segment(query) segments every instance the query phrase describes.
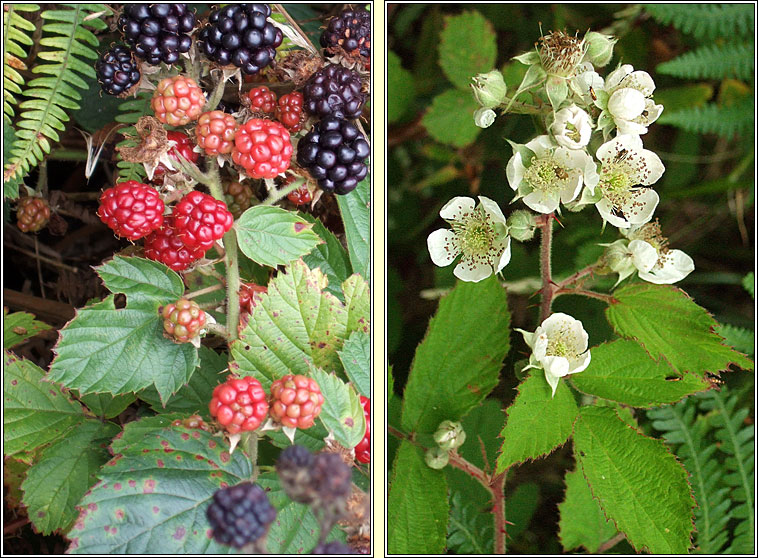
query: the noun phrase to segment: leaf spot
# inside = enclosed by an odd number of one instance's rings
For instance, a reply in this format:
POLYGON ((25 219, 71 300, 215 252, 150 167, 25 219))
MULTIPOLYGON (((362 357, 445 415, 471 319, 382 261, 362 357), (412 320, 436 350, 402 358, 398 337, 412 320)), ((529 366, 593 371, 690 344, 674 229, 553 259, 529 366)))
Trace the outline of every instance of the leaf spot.
POLYGON ((152 493, 154 491, 156 483, 154 479, 147 479, 144 481, 143 488, 143 492, 146 494, 152 493))
POLYGON ((125 515, 123 509, 117 509, 115 513, 115 517, 119 520, 123 520, 125 515))
POLYGON ((345 419, 344 423, 348 428, 352 428, 354 425, 354 421, 352 417, 349 417, 345 419))
POLYGON ((156 515, 159 511, 159 507, 157 506, 153 506, 152 509, 153 513, 156 513, 156 515))
POLYGON ((157 464, 159 468, 163 468, 165 465, 163 461, 164 460, 158 459, 157 462, 157 464))
POLYGON ((180 526, 181 527, 178 527, 172 537, 176 540, 180 540, 184 537, 186 533, 186 529, 185 528, 180 526))
POLYGON ((122 487, 121 483, 117 482, 115 482, 113 487, 116 491, 120 490, 122 487))
POLYGON ((87 508, 92 511, 96 511, 98 508, 97 504, 93 502, 92 502, 88 504, 87 508))
POLYGON ((137 487, 136 486, 136 481, 134 480, 129 480, 128 483, 131 488, 137 487))
POLYGON ((223 451, 220 455, 220 458, 223 463, 226 463, 230 461, 230 455, 227 451, 223 451))

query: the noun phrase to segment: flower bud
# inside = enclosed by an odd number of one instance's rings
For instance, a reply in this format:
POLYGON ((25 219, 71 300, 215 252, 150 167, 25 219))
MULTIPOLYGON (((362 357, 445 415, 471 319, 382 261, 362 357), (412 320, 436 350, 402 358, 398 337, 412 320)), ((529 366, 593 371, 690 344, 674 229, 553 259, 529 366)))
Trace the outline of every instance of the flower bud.
POLYGON ((613 36, 591 31, 585 35, 584 40, 589 46, 584 59, 590 62, 595 66, 600 67, 607 65, 613 55, 613 49, 618 39, 613 36))
POLYGON ((442 469, 448 464, 449 458, 448 452, 438 447, 427 449, 425 456, 425 461, 428 466, 433 469, 442 469))
POLYGON ((449 451, 456 449, 462 445, 465 441, 466 435, 460 422, 456 422, 445 420, 439 425, 437 430, 434 435, 434 440, 442 450, 449 451))
POLYGON ((480 108, 474 112, 474 121, 475 125, 481 128, 487 128, 493 124, 496 117, 496 113, 492 109, 488 108, 480 108))
POLYGON ((530 241, 534 236, 536 228, 536 223, 534 214, 526 210, 517 210, 511 214, 507 221, 510 236, 516 240, 522 242, 530 241))
POLYGON ((472 82, 471 86, 475 97, 478 103, 485 108, 493 108, 501 104, 505 99, 507 88, 500 70, 493 70, 488 73, 482 73, 472 78, 472 82))

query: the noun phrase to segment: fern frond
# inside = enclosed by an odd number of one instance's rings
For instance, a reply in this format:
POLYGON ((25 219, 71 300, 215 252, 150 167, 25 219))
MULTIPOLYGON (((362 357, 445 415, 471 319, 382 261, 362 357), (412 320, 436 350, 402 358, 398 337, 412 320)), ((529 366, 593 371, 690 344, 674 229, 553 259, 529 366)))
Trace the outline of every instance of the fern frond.
POLYGON ((754 71, 754 48, 752 43, 737 44, 733 43, 729 43, 722 45, 706 45, 681 55, 676 58, 660 64, 656 68, 657 72, 682 78, 699 79, 714 79, 733 78, 748 80, 752 78, 754 71))
POLYGON ((22 45, 29 46, 33 44, 30 34, 36 29, 35 25, 16 12, 34 12, 39 10, 39 6, 35 4, 9 4, 4 6, 3 19, 3 57, 4 61, 3 84, 4 106, 4 120, 9 123, 15 114, 12 106, 18 103, 13 94, 21 94, 24 83, 23 76, 16 70, 27 70, 24 60, 29 56, 22 45))
POLYGON ((743 279, 742 284, 746 291, 750 294, 753 299, 755 298, 754 284, 755 280, 754 273, 750 271, 743 279))
POLYGON ((723 464, 728 473, 723 479, 725 485, 731 488, 730 497, 736 504, 732 510, 732 516, 739 519, 733 535, 732 543, 725 553, 752 554, 754 541, 754 458, 754 424, 745 425, 744 422, 749 413, 749 409, 745 408, 736 409, 739 397, 722 388, 721 392, 714 390, 709 391, 702 399, 701 408, 712 413, 709 416, 716 429, 716 437, 720 443, 719 449, 727 456, 723 464))
POLYGON ((724 338, 725 343, 733 347, 737 350, 750 356, 754 356, 754 351, 755 347, 754 342, 754 331, 744 328, 738 327, 728 324, 720 324, 715 327, 715 332, 724 338))
POLYGON ((676 447, 676 453, 691 476, 691 481, 698 506, 695 511, 695 522, 697 533, 697 551, 707 554, 718 554, 726 544, 728 536, 726 526, 731 517, 729 510, 731 503, 728 497, 729 488, 721 486, 722 474, 722 466, 714 456, 717 450, 716 444, 706 440, 710 429, 708 421, 696 419, 697 404, 693 397, 677 404, 647 411, 647 416, 653 420, 652 426, 662 432, 666 442, 676 447))
POLYGON ((689 132, 702 134, 713 133, 723 137, 730 138, 736 135, 744 135, 753 130, 754 126, 754 100, 749 96, 731 106, 720 106, 713 103, 709 103, 701 107, 693 107, 670 113, 663 113, 657 122, 661 124, 668 124, 682 129, 689 132))
POLYGON ((26 173, 43 159, 51 148, 50 141, 59 142, 58 131, 63 131, 69 118, 64 109, 78 110, 81 97, 76 89, 86 89, 87 85, 79 74, 95 78, 94 65, 85 59, 97 59, 97 53, 89 45, 97 47, 99 41, 89 28, 100 31, 108 26, 100 16, 110 11, 107 6, 100 4, 63 4, 67 9, 42 11, 41 17, 49 22, 42 27, 43 37, 39 43, 48 49, 38 52, 38 58, 47 62, 39 64, 32 69, 33 73, 45 75, 31 81, 23 95, 28 98, 18 106, 24 110, 18 123, 17 139, 11 151, 12 155, 4 171, 4 182, 26 173))
POLYGON ((490 554, 493 538, 493 527, 490 514, 484 513, 477 509, 475 504, 470 502, 464 504, 461 492, 455 492, 451 498, 451 512, 448 524, 447 546, 448 552, 465 555, 476 554, 490 554))
POLYGON ((710 4, 645 4, 644 8, 655 20, 664 25, 670 24, 681 31, 690 34, 699 39, 720 37, 732 39, 736 37, 753 37, 755 24, 754 19, 754 7, 752 3, 742 4, 732 4, 712 3, 710 4))
MULTIPOLYGON (((134 126, 141 117, 151 115, 152 111, 150 106, 151 94, 148 92, 140 92, 136 98, 132 98, 124 101, 119 105, 120 114, 116 117, 116 121, 121 123, 130 124, 131 126, 119 130, 119 133, 125 136, 137 137, 137 133, 134 126)), ((122 182, 130 180, 134 180, 142 182, 146 174, 144 167, 141 163, 134 163, 125 161, 119 157, 117 165, 117 182, 122 182)), ((118 143, 119 148, 125 146, 132 147, 138 142, 134 139, 127 138, 118 143)))

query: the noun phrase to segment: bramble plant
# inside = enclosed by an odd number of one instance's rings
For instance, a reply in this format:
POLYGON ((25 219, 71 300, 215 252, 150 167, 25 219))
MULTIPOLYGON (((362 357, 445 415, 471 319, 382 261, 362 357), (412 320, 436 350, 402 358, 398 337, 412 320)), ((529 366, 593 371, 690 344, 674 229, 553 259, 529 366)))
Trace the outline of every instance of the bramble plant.
MULTIPOLYGON (((547 456, 569 441, 573 445, 574 469, 565 470, 565 496, 560 508, 559 536, 566 552, 583 545, 591 553, 606 551, 624 539, 638 552, 685 554, 695 546, 695 524, 701 529, 705 509, 706 532, 696 541, 700 548, 723 548, 727 535, 712 543, 714 529, 706 517, 711 508, 701 469, 700 440, 677 435, 682 405, 669 406, 695 395, 724 411, 720 421, 734 457, 734 499, 752 507, 752 425, 738 433, 740 417, 733 419, 734 399, 727 408, 718 375, 732 366, 753 371, 753 361, 723 342, 716 320, 674 284, 694 271, 694 259, 669 244, 654 214, 661 198, 654 188, 666 171, 659 155, 644 146, 645 135, 665 110, 655 99, 656 84, 649 73, 626 63, 610 64, 618 38, 591 30, 582 36, 561 31, 544 32, 531 50, 513 58, 523 69, 521 81, 509 82, 498 69, 490 70, 496 58, 489 24, 476 11, 448 17, 440 38, 440 67, 458 89, 473 66, 479 72, 468 81, 478 107, 472 111, 475 125, 483 129, 514 114, 530 114, 538 132, 524 144, 508 140, 513 154, 502 162, 516 209, 507 218, 498 203, 489 197, 456 196, 443 205, 438 215, 450 225, 427 236, 428 256, 437 267, 454 266, 455 286, 443 297, 413 358, 401 401, 390 401, 390 434, 399 440, 390 474, 389 507, 389 552, 427 554, 448 552, 505 554, 511 529, 524 529, 506 514, 506 477, 517 465, 547 456), (504 374, 516 374, 520 384, 499 425, 499 450, 494 464, 487 459, 499 402, 487 397, 499 383, 501 366, 510 348, 510 320, 504 286, 519 243, 530 241, 539 234, 539 316, 532 331, 516 328, 530 353, 504 374), (590 241, 602 247, 593 262, 563 276, 553 274, 553 234, 571 234, 572 212, 595 212, 598 232, 618 236, 611 242, 590 241), (609 342, 593 342, 593 329, 567 313, 552 311, 555 299, 568 295, 594 299, 606 304, 605 314, 616 335, 609 342), (687 457, 680 460, 638 420, 638 409, 651 409, 655 429, 674 432, 670 442, 682 445, 687 457), (452 467, 485 488, 488 502, 469 497, 452 467), (479 43, 461 55, 457 47, 479 43)), ((722 526, 736 517, 730 548, 751 553, 754 512, 738 507, 733 515, 712 513, 722 526)), ((450 144, 455 141, 436 127, 436 104, 423 117, 430 136, 450 144)), ((394 397, 391 368, 389 393, 394 397)))
POLYGON ((10 495, 5 504, 42 534, 62 534, 69 553, 273 553, 367 553, 371 550, 369 401, 370 395, 370 183, 369 168, 370 12, 359 6, 231 4, 216 8, 192 4, 58 5, 4 5, 5 67, 12 70, 5 108, 5 197, 17 201, 17 225, 37 249, 46 242, 46 228, 76 215, 119 247, 93 267, 101 297, 89 299, 60 330, 48 370, 23 355, 23 342, 50 327, 23 311, 4 314, 4 454, 10 495), (47 168, 56 159, 58 135, 70 118, 86 120, 78 101, 90 85, 102 90, 98 103, 114 98, 123 139, 115 147, 115 166, 104 160, 105 173, 92 173, 104 145, 83 156, 94 188, 77 199, 100 202, 75 214, 64 210, 65 195, 49 196, 47 168), (32 46, 40 61, 31 72, 45 74, 26 83, 27 46, 32 46), (45 20, 36 44, 26 33, 45 20), (24 182, 36 178, 36 189, 24 182))

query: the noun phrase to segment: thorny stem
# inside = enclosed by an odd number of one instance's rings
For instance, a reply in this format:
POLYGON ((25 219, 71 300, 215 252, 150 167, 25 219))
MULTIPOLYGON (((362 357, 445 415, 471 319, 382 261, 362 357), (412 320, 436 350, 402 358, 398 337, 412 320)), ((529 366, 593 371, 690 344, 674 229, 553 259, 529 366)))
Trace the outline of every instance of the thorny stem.
POLYGON ((551 252, 552 230, 552 221, 554 217, 552 213, 544 215, 541 215, 536 218, 537 224, 541 231, 541 240, 540 263, 542 282, 541 297, 542 297, 539 323, 541 323, 550 316, 552 302, 556 288, 551 276, 551 252))
POLYGON ((554 298, 562 294, 572 294, 584 296, 591 298, 597 299, 605 302, 610 305, 616 301, 616 300, 612 295, 608 294, 598 293, 594 291, 587 290, 580 288, 576 288, 572 289, 563 289, 560 291, 555 291, 554 298))
POLYGON ((290 193, 296 190, 305 183, 304 179, 300 178, 295 180, 291 183, 287 185, 283 188, 275 190, 269 194, 267 198, 260 205, 272 205, 285 197, 290 193))

